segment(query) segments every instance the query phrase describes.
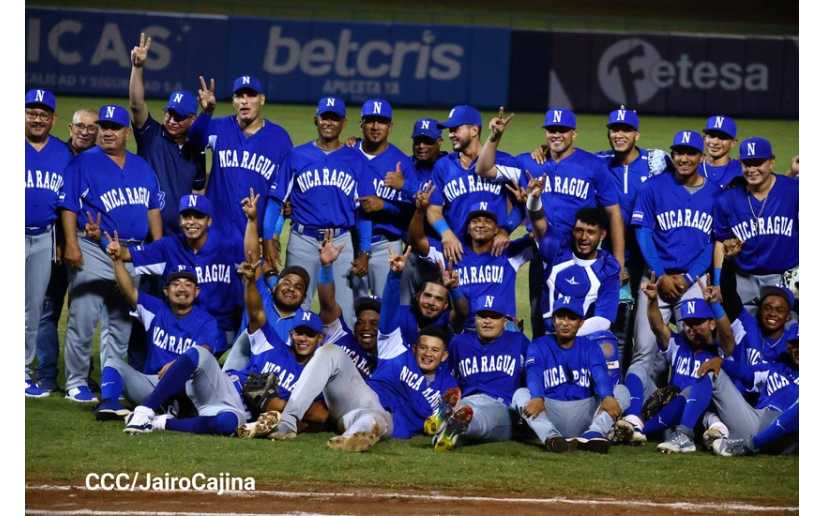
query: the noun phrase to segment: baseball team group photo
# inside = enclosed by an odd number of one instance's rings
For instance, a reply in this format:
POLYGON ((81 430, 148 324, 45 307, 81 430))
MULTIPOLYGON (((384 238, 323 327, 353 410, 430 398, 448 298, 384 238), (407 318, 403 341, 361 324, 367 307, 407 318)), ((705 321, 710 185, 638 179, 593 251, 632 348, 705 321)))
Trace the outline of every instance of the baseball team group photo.
POLYGON ((98 511, 387 513, 474 513, 495 507, 520 513, 632 510, 637 513, 799 511, 799 198, 798 11, 767 26, 730 23, 728 36, 523 30, 475 21, 451 29, 422 21, 301 21, 242 11, 231 16, 27 7, 25 117, 25 418, 26 509, 57 514, 98 511), (254 478, 255 494, 168 487, 169 477, 254 478), (165 489, 90 488, 102 474, 167 476, 165 489))

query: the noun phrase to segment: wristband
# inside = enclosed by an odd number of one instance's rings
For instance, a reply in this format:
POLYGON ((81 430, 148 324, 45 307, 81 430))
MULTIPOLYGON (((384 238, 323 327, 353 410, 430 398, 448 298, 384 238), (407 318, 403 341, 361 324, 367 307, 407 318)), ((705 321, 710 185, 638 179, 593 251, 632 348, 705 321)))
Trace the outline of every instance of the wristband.
POLYGON ((720 319, 726 315, 724 309, 720 303, 716 302, 710 304, 712 310, 716 319, 720 319))
POLYGON ((446 231, 450 230, 449 226, 445 220, 445 219, 441 218, 435 222, 432 226, 438 233, 442 238, 446 231))
POLYGON ((688 284, 689 285, 693 285, 691 284, 695 283, 695 279, 693 278, 689 272, 684 272, 683 275, 688 284))
POLYGON ((718 285, 716 286, 720 285, 721 279, 721 268, 714 268, 713 271, 713 284, 718 285))
POLYGON ((455 303, 466 297, 460 289, 456 288, 450 290, 450 297, 454 304, 455 303))
POLYGON ((328 284, 334 281, 332 265, 321 266, 319 276, 319 284, 328 284))
POLYGON ((541 195, 534 197, 530 194, 527 199, 526 206, 529 211, 539 211, 543 209, 541 195))

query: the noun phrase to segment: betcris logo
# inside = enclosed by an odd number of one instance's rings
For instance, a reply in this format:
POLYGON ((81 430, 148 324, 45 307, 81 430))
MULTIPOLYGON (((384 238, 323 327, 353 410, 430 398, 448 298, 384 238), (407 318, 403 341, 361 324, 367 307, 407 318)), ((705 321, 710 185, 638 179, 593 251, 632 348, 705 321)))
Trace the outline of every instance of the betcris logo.
POLYGON ((641 105, 651 99, 662 89, 703 91, 715 89, 730 91, 763 92, 769 89, 769 70, 766 64, 758 62, 743 64, 735 62, 714 62, 696 59, 687 52, 683 52, 673 61, 663 59, 656 48, 643 38, 627 38, 615 42, 606 49, 599 60, 597 72, 600 86, 604 94, 616 104, 641 105))
POLYGON ((340 28, 337 36, 321 37, 306 40, 288 32, 288 27, 283 25, 272 25, 270 31, 262 68, 271 75, 284 76, 299 72, 310 77, 335 77, 325 81, 322 92, 326 94, 400 94, 401 80, 418 80, 451 81, 460 77, 463 71, 462 59, 465 55, 465 49, 462 45, 447 41, 439 41, 437 34, 429 29, 422 29, 415 38, 370 39, 369 31, 354 30, 350 28, 340 28))

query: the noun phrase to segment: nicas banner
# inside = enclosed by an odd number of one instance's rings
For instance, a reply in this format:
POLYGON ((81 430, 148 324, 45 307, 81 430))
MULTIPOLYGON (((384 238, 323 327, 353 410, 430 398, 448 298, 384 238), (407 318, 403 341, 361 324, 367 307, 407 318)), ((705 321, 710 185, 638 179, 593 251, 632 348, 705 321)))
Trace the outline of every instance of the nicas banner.
POLYGON ((458 103, 471 103, 481 107, 496 107, 507 99, 510 30, 503 29, 387 24, 286 21, 256 18, 170 15, 32 8, 26 10, 26 87, 40 86, 54 89, 57 93, 127 96, 130 65, 129 53, 142 31, 153 37, 146 69, 147 95, 160 98, 176 87, 196 89, 198 75, 217 78, 219 97, 228 98, 232 80, 239 75, 257 75, 265 86, 269 101, 314 102, 322 95, 337 95, 354 104, 377 95, 399 105, 420 105, 447 106, 458 103))
POLYGON ((798 38, 741 37, 557 32, 553 33, 512 31, 511 44, 510 106, 526 110, 541 105, 569 107, 582 112, 607 112, 622 104, 644 113, 706 116, 713 113, 754 116, 798 116, 798 38))

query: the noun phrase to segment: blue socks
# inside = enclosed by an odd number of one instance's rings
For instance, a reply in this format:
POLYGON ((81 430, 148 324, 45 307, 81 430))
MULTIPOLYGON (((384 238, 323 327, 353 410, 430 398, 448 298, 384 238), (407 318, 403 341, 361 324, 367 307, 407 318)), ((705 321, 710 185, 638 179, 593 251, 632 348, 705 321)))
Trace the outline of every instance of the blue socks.
POLYGON ((114 367, 104 367, 101 372, 100 387, 101 385, 101 400, 117 400, 122 395, 123 389, 123 381, 119 372, 114 367))
POLYGON ((186 382, 190 379, 197 366, 199 358, 199 353, 197 347, 192 347, 177 359, 169 368, 153 391, 141 404, 157 412, 165 402, 184 390, 186 382))
POLYGON ((625 415, 634 415, 641 418, 641 414, 644 401, 644 388, 642 380, 635 374, 630 373, 625 377, 625 384, 630 394, 630 404, 628 408, 625 412, 625 415))
POLYGON ((660 432, 677 424, 682 416, 686 403, 686 399, 682 396, 678 396, 662 408, 658 414, 644 424, 643 433, 650 435, 660 432))
POLYGON ((165 429, 168 430, 200 434, 229 435, 233 434, 236 430, 239 424, 238 418, 234 413, 228 412, 222 412, 214 416, 200 416, 182 419, 177 419, 171 418, 166 421, 165 429))
POLYGON ((762 448, 786 435, 798 432, 799 428, 799 404, 797 403, 789 409, 782 413, 773 423, 753 437, 753 447, 757 450, 762 448))

